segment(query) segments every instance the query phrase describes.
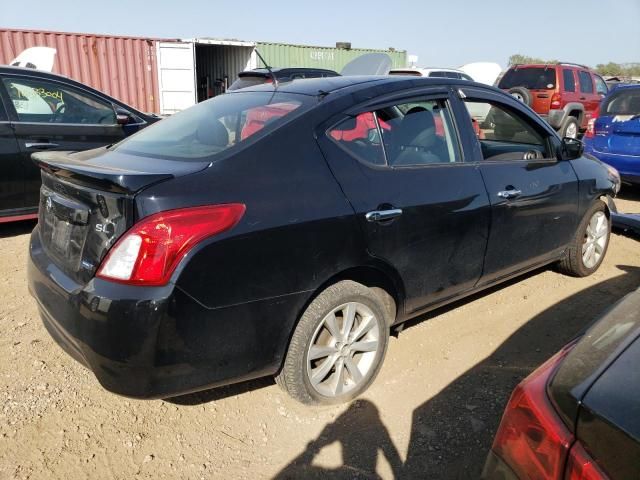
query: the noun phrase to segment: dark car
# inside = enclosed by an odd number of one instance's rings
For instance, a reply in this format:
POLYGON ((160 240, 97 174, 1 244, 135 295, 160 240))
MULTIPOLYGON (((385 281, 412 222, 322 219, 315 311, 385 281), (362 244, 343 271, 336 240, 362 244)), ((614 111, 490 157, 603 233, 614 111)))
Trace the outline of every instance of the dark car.
POLYGON ((322 78, 340 76, 337 72, 328 69, 310 68, 271 68, 270 70, 266 68, 258 68, 256 69, 240 72, 236 81, 232 83, 228 90, 231 91, 273 82, 274 75, 278 82, 288 82, 299 79, 322 78))
POLYGON ((536 64, 514 65, 509 68, 498 82, 498 87, 510 93, 519 100, 528 105, 558 131, 561 137, 577 138, 579 133, 586 130, 589 122, 597 112, 598 106, 603 96, 607 94, 608 88, 603 78, 586 66, 570 63, 560 63, 558 64, 536 64))
POLYGON ((522 382, 515 390, 507 406, 482 475, 484 479, 506 480, 529 479, 623 480, 640 478, 640 326, 640 289, 628 295, 614 306, 579 339, 571 343, 522 382))
POLYGON ((107 95, 66 77, 27 68, 0 66, 0 223, 10 221, 36 217, 39 200, 40 170, 30 159, 31 153, 43 150, 85 150, 114 143, 158 120, 157 116, 142 113, 107 95))
POLYGON ((596 115, 590 120, 588 128, 584 138, 585 151, 589 153, 618 170, 624 183, 635 185, 640 185, 640 85, 626 85, 617 87, 608 95, 604 98, 596 115))
POLYGON ((348 400, 365 390, 377 374, 386 352, 390 329, 417 315, 546 264, 557 263, 567 273, 584 276, 596 271, 605 256, 610 230, 608 199, 620 185, 615 171, 595 159, 581 157, 581 142, 559 139, 555 132, 518 100, 494 88, 459 80, 384 76, 312 79, 240 90, 206 101, 158 123, 114 146, 81 153, 40 153, 33 156, 43 170, 39 220, 30 241, 29 288, 38 303, 45 326, 61 347, 92 370, 106 389, 123 395, 143 398, 166 397, 271 374, 294 398, 307 403, 334 403, 348 400), (466 107, 476 103, 497 111, 491 124, 481 123, 476 134, 466 107), (372 125, 363 138, 362 124, 372 125), (497 126, 509 135, 501 139, 497 126))

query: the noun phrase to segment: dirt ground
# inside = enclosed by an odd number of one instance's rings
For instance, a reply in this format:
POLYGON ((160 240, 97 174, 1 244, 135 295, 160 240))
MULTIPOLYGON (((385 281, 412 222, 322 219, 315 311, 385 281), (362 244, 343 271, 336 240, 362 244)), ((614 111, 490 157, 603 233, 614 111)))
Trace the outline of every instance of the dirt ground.
MULTIPOLYGON (((416 320, 397 338, 392 338, 384 366, 375 384, 362 398, 344 407, 307 408, 289 399, 269 378, 165 401, 134 401, 104 391, 92 375, 68 356, 46 334, 25 284, 28 233, 34 224, 0 226, 0 470, 0 479, 245 478, 309 478, 331 476, 342 478, 477 478, 510 392, 521 379, 582 330, 605 308, 640 285, 640 250, 638 240, 618 234, 613 235, 607 257, 598 273, 586 279, 569 278, 544 269, 416 320)), ((621 211, 640 212, 640 195, 636 190, 616 201, 621 211)))

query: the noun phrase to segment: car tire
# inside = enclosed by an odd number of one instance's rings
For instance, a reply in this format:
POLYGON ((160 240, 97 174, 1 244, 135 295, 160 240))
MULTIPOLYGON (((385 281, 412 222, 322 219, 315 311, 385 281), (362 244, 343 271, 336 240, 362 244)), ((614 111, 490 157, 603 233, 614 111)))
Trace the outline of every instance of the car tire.
POLYGON ((560 129, 559 134, 561 138, 569 137, 577 139, 579 131, 579 125, 578 121, 575 117, 569 116, 564 121, 560 129))
POLYGON ((379 296, 369 288, 357 282, 346 280, 332 285, 323 291, 311 302, 302 315, 293 333, 281 370, 275 380, 290 396, 304 404, 328 405, 346 402, 356 397, 367 389, 377 376, 385 356, 389 339, 389 327, 391 320, 386 318, 389 314, 379 296))
POLYGON ((575 236, 558 265, 559 270, 565 274, 578 277, 584 277, 592 274, 600 267, 608 249, 611 229, 611 222, 604 202, 598 200, 588 210, 579 226, 575 236), (589 254, 595 253, 595 258, 589 254))
POLYGON ((527 88, 521 87, 514 87, 510 89, 509 88, 508 93, 512 96, 526 105, 531 106, 532 97, 530 92, 527 88))

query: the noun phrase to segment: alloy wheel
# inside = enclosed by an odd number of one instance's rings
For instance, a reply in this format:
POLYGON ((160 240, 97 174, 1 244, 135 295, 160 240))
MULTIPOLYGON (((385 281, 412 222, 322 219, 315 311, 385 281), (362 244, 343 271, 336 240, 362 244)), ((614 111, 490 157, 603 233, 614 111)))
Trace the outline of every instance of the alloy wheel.
POLYGON ((376 355, 382 346, 379 322, 370 308, 360 302, 350 302, 337 307, 324 317, 314 332, 307 353, 307 376, 310 384, 316 392, 326 397, 337 397, 347 393, 362 384, 375 366, 376 355))
POLYGON ((609 228, 608 227, 608 220, 604 212, 598 210, 591 218, 587 226, 582 248, 582 259, 584 266, 590 269, 595 267, 600 260, 605 250, 607 244, 609 228))

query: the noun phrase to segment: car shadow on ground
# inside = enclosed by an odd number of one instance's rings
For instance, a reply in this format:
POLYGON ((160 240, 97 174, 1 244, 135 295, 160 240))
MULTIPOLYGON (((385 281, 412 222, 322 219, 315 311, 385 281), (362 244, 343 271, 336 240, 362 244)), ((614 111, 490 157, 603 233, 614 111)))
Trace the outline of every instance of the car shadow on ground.
POLYGON ((488 357, 461 375, 438 394, 413 411, 409 445, 405 462, 401 461, 375 406, 370 402, 361 400, 353 403, 346 412, 326 427, 317 439, 309 443, 304 451, 276 475, 277 479, 298 478, 377 478, 376 467, 379 451, 385 455, 395 478, 464 479, 478 479, 506 403, 513 389, 519 382, 564 345, 581 333, 608 307, 640 285, 640 267, 617 266, 625 273, 591 286, 559 302, 536 316, 509 337, 488 357), (343 454, 343 464, 338 468, 326 469, 312 463, 320 448, 334 442, 340 442, 343 454))
POLYGON ((255 391, 272 385, 276 382, 270 376, 257 379, 210 389, 192 393, 164 399, 164 401, 177 405, 190 406, 196 406, 220 400, 229 397, 255 391))
POLYGON ((640 186, 634 185, 628 185, 624 184, 616 197, 623 200, 636 201, 640 201, 640 186))
POLYGON ((0 223, 0 238, 5 238, 17 236, 26 234, 30 234, 33 230, 37 223, 37 220, 27 220, 23 221, 19 221, 7 223, 0 223))

